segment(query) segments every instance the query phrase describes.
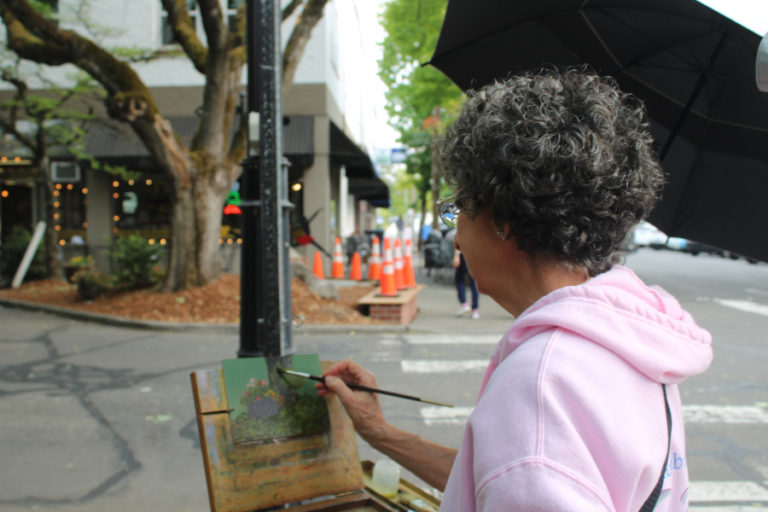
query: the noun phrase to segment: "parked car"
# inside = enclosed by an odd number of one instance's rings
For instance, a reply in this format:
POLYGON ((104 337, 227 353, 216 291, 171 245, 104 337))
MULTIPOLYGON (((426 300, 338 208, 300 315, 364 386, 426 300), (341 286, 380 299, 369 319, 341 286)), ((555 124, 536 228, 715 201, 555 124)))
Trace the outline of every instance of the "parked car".
POLYGON ((638 224, 633 233, 633 243, 635 247, 650 247, 654 249, 661 249, 667 247, 667 235, 651 224, 645 221, 643 221, 638 224))

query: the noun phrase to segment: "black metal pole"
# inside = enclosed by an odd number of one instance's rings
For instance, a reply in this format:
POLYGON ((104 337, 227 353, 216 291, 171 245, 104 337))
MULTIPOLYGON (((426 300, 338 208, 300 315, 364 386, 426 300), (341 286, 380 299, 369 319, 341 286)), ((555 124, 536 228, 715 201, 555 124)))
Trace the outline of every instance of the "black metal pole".
POLYGON ((247 0, 248 64, 248 112, 258 112, 258 155, 250 154, 243 160, 243 238, 241 276, 241 313, 239 357, 278 356, 290 352, 290 300, 286 309, 285 291, 290 295, 290 281, 286 280, 288 262, 284 221, 284 210, 290 206, 285 196, 282 162, 282 125, 280 60, 280 13, 273 0, 247 0))

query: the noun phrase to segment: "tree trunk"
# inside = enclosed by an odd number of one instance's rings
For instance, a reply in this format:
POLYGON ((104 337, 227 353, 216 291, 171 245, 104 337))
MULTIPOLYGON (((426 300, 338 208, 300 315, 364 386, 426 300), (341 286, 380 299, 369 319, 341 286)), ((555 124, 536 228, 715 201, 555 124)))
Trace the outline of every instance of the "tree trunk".
POLYGON ((437 134, 435 130, 432 135, 431 147, 432 147, 431 169, 431 173, 433 213, 432 228, 437 230, 439 226, 439 210, 437 202, 440 197, 440 176, 438 162, 437 134))
POLYGON ((221 227, 222 206, 229 188, 229 182, 225 186, 215 183, 211 176, 219 176, 226 171, 218 170, 191 172, 193 176, 190 187, 176 187, 172 212, 172 233, 167 272, 163 287, 167 291, 174 291, 206 284, 220 277, 221 265, 219 242, 221 227))
POLYGON ((422 236, 425 221, 427 206, 426 191, 420 195, 420 207, 421 215, 419 228, 418 239, 418 250, 421 251, 423 247, 424 243, 422 236))
POLYGON ((61 264, 58 254, 58 235, 54 228, 55 224, 52 200, 53 197, 54 185, 51 178, 49 158, 44 155, 37 163, 37 171, 44 186, 45 193, 43 195, 43 219, 46 223, 44 239, 44 245, 46 252, 46 273, 48 277, 55 278, 61 276, 61 264))

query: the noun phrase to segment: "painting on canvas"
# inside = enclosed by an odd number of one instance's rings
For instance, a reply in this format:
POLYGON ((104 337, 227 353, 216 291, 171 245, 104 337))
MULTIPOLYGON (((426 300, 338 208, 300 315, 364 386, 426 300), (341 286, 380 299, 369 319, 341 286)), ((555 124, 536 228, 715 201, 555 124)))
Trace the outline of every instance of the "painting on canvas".
POLYGON ((222 364, 231 421, 234 443, 265 442, 287 437, 328 432, 330 427, 326 401, 317 395, 313 381, 296 378, 286 378, 277 371, 277 367, 290 368, 312 374, 322 374, 318 356, 314 354, 285 356, 270 358, 246 358, 223 360, 222 364))

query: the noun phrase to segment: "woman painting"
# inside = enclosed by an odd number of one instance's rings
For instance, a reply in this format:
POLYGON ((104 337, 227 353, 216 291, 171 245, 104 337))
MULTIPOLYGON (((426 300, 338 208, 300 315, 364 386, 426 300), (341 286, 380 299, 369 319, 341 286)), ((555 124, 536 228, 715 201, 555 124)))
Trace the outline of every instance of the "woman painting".
POLYGON ((325 385, 318 385, 321 394, 336 393, 348 412, 359 434, 369 443, 438 489, 444 489, 442 511, 589 511, 686 510, 688 481, 682 411, 678 383, 707 369, 712 357, 710 334, 696 325, 675 299, 660 288, 647 286, 630 270, 618 264, 621 244, 630 230, 652 210, 664 177, 654 156, 643 104, 618 89, 613 81, 582 70, 544 71, 516 76, 469 93, 459 117, 442 142, 442 167, 456 195, 443 209, 456 215, 455 247, 460 248, 479 289, 516 317, 491 356, 477 404, 467 423, 460 448, 443 447, 387 424, 374 394, 351 391, 343 381, 376 386, 373 375, 349 360, 328 369, 325 385))

